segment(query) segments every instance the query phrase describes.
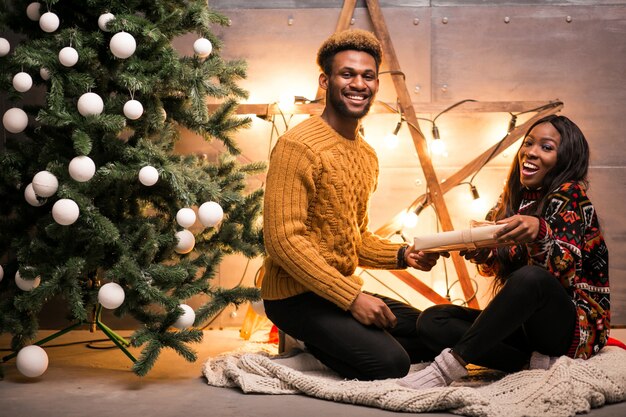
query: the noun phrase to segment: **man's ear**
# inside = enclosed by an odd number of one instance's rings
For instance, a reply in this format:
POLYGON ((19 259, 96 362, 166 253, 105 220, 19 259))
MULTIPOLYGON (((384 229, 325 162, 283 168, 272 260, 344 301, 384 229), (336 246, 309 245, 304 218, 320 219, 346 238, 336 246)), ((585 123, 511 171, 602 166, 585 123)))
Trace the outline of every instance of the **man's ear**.
POLYGON ((328 78, 326 74, 325 73, 321 73, 319 76, 319 80, 318 80, 320 88, 327 90, 328 86, 328 78))

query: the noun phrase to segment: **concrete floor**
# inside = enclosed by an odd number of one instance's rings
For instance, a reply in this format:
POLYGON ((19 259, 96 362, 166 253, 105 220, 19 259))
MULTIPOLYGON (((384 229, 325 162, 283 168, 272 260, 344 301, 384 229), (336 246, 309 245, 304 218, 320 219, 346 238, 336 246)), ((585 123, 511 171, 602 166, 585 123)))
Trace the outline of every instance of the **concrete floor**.
MULTIPOLYGON (((170 416, 201 417, 252 416, 256 417, 299 416, 336 416, 357 417, 404 415, 408 413, 395 413, 373 408, 331 402, 298 395, 285 395, 279 396, 242 394, 239 390, 209 387, 201 374, 201 368, 206 358, 242 347, 247 343, 239 337, 239 329, 207 330, 202 344, 194 347, 198 353, 198 362, 188 363, 170 350, 163 351, 155 366, 146 377, 139 377, 130 372, 130 360, 118 349, 95 349, 87 347, 87 341, 105 338, 101 332, 91 333, 86 330, 76 330, 50 342, 46 348, 49 359, 49 368, 40 378, 23 377, 16 368, 14 359, 3 364, 4 380, 0 382, 0 417, 35 417, 39 416, 62 417, 117 417, 121 415, 160 417, 170 416)), ((603 407, 592 411, 589 417, 622 417, 626 415, 626 402, 603 407)), ((267 340, 267 330, 260 330, 252 338, 258 341, 267 340)), ((626 342, 626 329, 613 331, 613 336, 626 342)), ((0 337, 0 349, 9 345, 7 334, 0 337)), ((424 413, 419 416, 453 416, 445 413, 424 413)), ((112 343, 101 342, 92 344, 96 347, 108 347, 112 343)), ((120 331, 120 335, 127 336, 131 333, 120 331)), ((2 357, 9 353, 5 350, 0 352, 2 357)), ((139 350, 130 350, 138 356, 139 350)), ((42 332, 42 336, 52 332, 42 332)))

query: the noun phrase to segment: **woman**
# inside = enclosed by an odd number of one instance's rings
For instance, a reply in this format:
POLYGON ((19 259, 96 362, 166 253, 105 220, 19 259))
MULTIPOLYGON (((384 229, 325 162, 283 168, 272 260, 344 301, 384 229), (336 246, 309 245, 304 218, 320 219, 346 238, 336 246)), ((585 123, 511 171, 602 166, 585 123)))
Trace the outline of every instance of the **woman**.
POLYGON ((599 352, 606 343, 609 335, 610 313, 608 253, 594 208, 586 194, 589 153, 587 141, 577 125, 564 116, 551 115, 533 124, 526 135, 514 161, 503 193, 497 205, 489 212, 487 219, 505 225, 495 236, 505 247, 463 252, 464 257, 477 265, 480 275, 494 276, 495 297, 483 311, 455 305, 438 305, 426 309, 419 318, 417 326, 419 335, 428 347, 440 353, 429 366, 400 380, 400 384, 414 388, 445 386, 467 374, 465 365, 469 363, 509 372, 521 370, 530 363, 531 368, 550 368, 550 357, 565 355, 574 358, 588 358, 599 352))

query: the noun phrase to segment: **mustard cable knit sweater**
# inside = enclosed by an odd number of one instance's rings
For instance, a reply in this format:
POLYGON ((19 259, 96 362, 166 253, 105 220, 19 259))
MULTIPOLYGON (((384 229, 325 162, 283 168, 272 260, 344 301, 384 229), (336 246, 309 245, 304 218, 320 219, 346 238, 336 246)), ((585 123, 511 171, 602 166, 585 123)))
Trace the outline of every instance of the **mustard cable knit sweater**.
POLYGON ((310 291, 347 310, 361 290, 363 280, 353 273, 357 266, 373 269, 397 269, 397 252, 401 245, 379 237, 368 231, 368 207, 370 198, 377 185, 378 161, 375 152, 360 136, 355 140, 346 139, 333 130, 320 116, 313 116, 287 132, 278 140, 270 159, 264 204, 264 238, 267 255, 265 262, 265 275, 262 282, 262 297, 269 300, 282 299, 310 291))

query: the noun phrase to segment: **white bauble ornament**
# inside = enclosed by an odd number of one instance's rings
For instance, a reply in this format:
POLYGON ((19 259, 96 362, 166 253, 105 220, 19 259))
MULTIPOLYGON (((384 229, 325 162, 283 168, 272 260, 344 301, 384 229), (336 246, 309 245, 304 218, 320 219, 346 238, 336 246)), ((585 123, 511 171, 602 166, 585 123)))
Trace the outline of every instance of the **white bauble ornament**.
POLYGON ((101 114, 104 108, 104 104, 102 98, 97 94, 92 92, 88 92, 81 95, 77 102, 77 106, 79 113, 83 116, 93 115, 97 115, 101 114))
POLYGON ((204 38, 199 38, 194 42, 193 47, 194 51, 198 56, 203 58, 208 56, 211 53, 212 49, 212 45, 210 41, 208 39, 204 38))
POLYGON ((123 288, 119 284, 111 282, 103 285, 99 290, 98 295, 98 301, 104 308, 111 309, 116 309, 123 303, 125 298, 125 294, 123 288))
POLYGON ((136 46, 136 42, 133 36, 126 32, 121 32, 114 34, 110 41, 110 47, 112 54, 118 58, 124 59, 129 57, 135 52, 136 46))
POLYGON ((219 204, 215 202, 205 202, 199 207, 198 212, 198 216, 202 224, 207 227, 212 227, 219 223, 223 218, 224 213, 223 210, 219 204))
POLYGON ((252 301, 251 304, 252 309, 254 310, 256 314, 262 317, 266 317, 263 300, 259 300, 257 301, 252 301))
POLYGON ((21 277, 21 276, 18 270, 15 275, 15 282, 18 287, 19 288, 24 291, 30 291, 38 287, 42 279, 38 276, 31 280, 27 280, 21 277))
POLYGON ((54 220, 59 224, 65 226, 73 224, 77 220, 79 216, 80 212, 78 205, 73 200, 69 199, 60 199, 54 203, 52 210, 52 215, 54 220))
POLYGON ((33 189, 38 196, 43 197, 49 197, 53 195, 57 191, 58 187, 58 182, 57 178, 53 174, 48 171, 40 171, 33 177, 32 184, 33 189))
POLYGON ((30 345, 22 348, 18 353, 16 359, 16 364, 18 371, 23 375, 32 378, 41 376, 47 369, 49 361, 46 353, 44 349, 37 345, 30 345))
POLYGON ((28 5, 26 9, 26 13, 28 18, 33 21, 37 21, 40 19, 41 15, 40 10, 41 4, 38 2, 33 2, 28 5))
POLYGON ((4 271, 2 266, 0 264, 0 282, 1 282, 4 276, 4 271))
POLYGON ((194 249, 195 243, 195 238, 192 232, 186 229, 181 231, 176 232, 175 236, 177 240, 177 243, 175 247, 175 251, 180 254, 186 254, 190 252, 194 249))
POLYGON ((79 57, 78 52, 72 47, 67 46, 61 49, 58 55, 59 62, 66 67, 71 67, 75 65, 78 61, 79 57))
POLYGON ((155 184, 159 179, 159 175, 157 169, 151 166, 144 166, 139 172, 139 180, 143 185, 147 186, 151 186, 155 184))
POLYGON ((48 80, 50 77, 50 73, 48 69, 43 67, 39 70, 40 76, 43 80, 48 80))
POLYGON ((32 77, 28 73, 24 72, 20 72, 15 74, 12 81, 14 87, 16 91, 21 92, 25 92, 29 90, 32 86, 33 82, 32 77))
POLYGON ((27 127, 28 123, 28 117, 26 113, 22 109, 18 108, 11 108, 7 110, 3 116, 2 122, 6 130, 12 133, 20 133, 27 127))
POLYGON ((167 118, 167 113, 164 108, 161 108, 161 114, 162 122, 165 122, 167 118))
POLYGON ((93 160, 87 156, 78 156, 72 159, 69 164, 68 169, 70 176, 76 181, 81 182, 85 182, 90 180, 94 176, 96 168, 95 164, 93 160))
POLYGON ((44 204, 43 200, 42 202, 39 201, 31 183, 27 185, 25 189, 24 194, 25 199, 31 206, 38 207, 44 204))
POLYGON ((134 120, 138 119, 142 115, 144 110, 142 104, 138 101, 134 99, 127 101, 123 107, 123 111, 125 116, 129 119, 134 120))
POLYGON ((192 208, 183 208, 177 211, 176 218, 176 222, 182 227, 187 228, 191 227, 196 221, 196 215, 192 208))
POLYGON ((180 304, 179 307, 183 309, 183 313, 177 320, 173 325, 175 327, 179 329, 185 329, 192 326, 195 320, 195 313, 193 309, 189 305, 185 304, 180 304))
POLYGON ((10 51, 10 44, 7 39, 0 37, 0 57, 6 56, 10 51))
POLYGON ((60 22, 58 17, 55 13, 47 12, 40 16, 39 21, 40 28, 44 31, 50 33, 55 31, 59 26, 60 22))
POLYGON ((115 17, 112 13, 105 13, 101 15, 100 15, 98 19, 98 27, 103 31, 104 31, 108 32, 109 30, 107 27, 107 23, 116 18, 115 17))

